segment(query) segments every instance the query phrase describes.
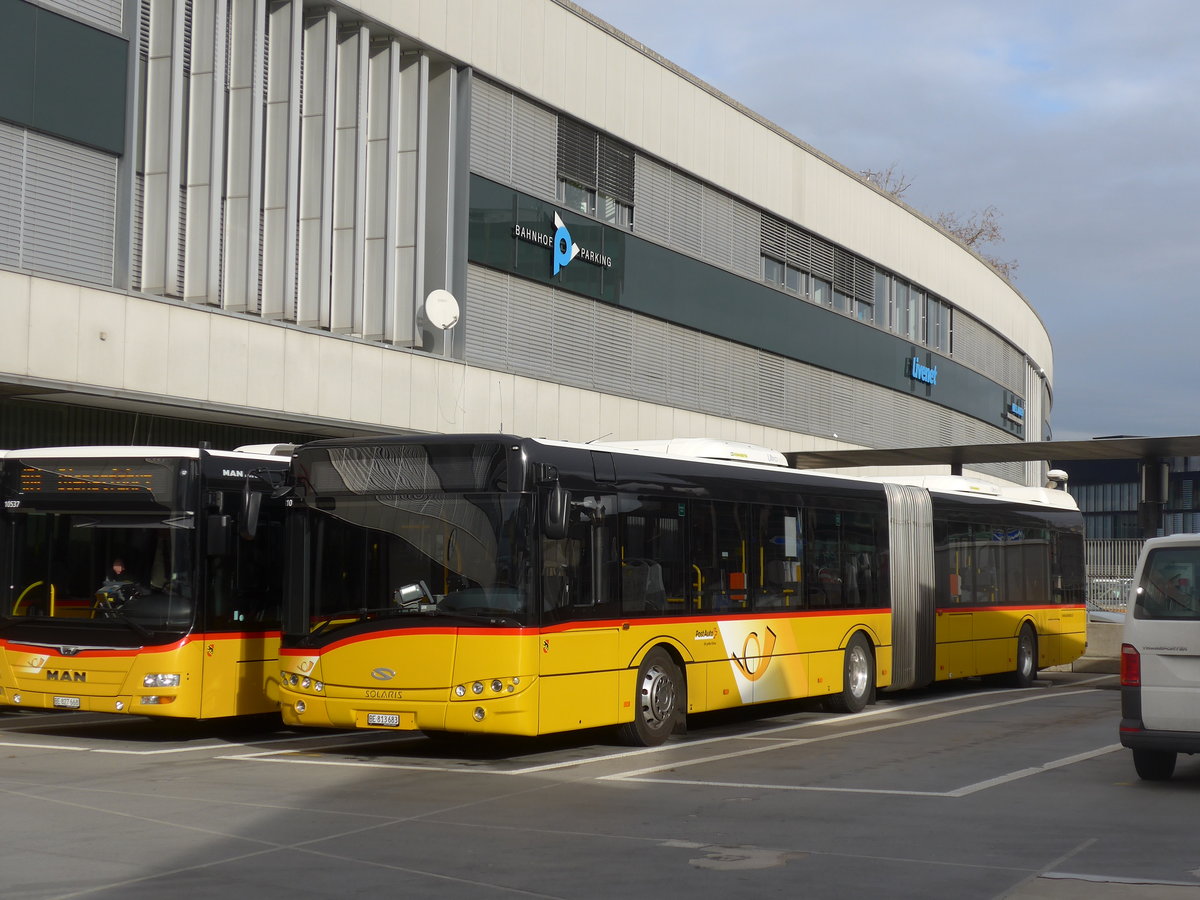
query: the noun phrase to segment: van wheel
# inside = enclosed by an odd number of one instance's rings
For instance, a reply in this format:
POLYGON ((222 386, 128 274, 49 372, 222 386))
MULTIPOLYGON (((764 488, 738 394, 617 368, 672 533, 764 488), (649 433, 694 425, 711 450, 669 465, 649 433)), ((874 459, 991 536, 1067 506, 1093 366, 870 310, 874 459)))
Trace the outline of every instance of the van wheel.
POLYGON ((1017 640, 1016 668, 1009 676, 1009 681, 1012 686, 1022 688, 1031 687, 1035 682, 1037 671, 1037 639, 1035 631, 1030 625, 1026 624, 1022 628, 1017 640))
POLYGON ((831 712, 854 713, 861 711, 871 700, 874 688, 875 674, 874 659, 869 641, 860 633, 854 636, 846 648, 844 658, 843 687, 840 693, 826 698, 825 705, 831 712))
POLYGON ((1156 781, 1169 780, 1173 774, 1177 758, 1177 752, 1143 749, 1132 750, 1135 769, 1139 777, 1144 780, 1156 781))
POLYGON ((622 742, 634 746, 656 746, 664 742, 673 731, 682 714, 684 698, 683 680, 678 667, 670 655, 660 647, 656 647, 645 656, 638 670, 635 689, 633 721, 619 726, 618 733, 622 742))

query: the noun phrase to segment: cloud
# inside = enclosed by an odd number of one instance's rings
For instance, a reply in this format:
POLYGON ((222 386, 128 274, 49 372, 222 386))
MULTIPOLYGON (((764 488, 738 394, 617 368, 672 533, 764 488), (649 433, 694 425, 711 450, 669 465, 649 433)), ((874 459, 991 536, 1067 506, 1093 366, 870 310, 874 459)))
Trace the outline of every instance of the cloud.
POLYGON ((894 165, 913 181, 905 200, 930 216, 949 209, 964 215, 993 204, 999 208, 1006 241, 991 252, 1020 263, 1015 282, 1045 320, 1056 349, 1055 433, 1092 434, 1121 433, 1172 434, 1200 432, 1200 417, 1186 418, 1198 366, 1190 332, 1200 258, 1200 110, 1200 19, 1192 0, 1018 0, 1004 4, 957 0, 817 2, 583 0, 590 11, 853 170, 894 165))

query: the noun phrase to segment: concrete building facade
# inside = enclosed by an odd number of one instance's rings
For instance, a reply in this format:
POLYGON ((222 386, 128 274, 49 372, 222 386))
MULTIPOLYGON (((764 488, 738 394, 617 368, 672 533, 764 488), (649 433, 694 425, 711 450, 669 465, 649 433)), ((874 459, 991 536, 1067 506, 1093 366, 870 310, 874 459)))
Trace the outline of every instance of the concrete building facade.
MULTIPOLYGON (((1053 358, 1050 337, 1032 305, 991 267, 920 215, 810 146, 566 0, 363 0, 352 4, 292 0, 0 0, 0 42, 14 89, 0 104, 0 391, 7 427, 7 446, 61 440, 32 408, 83 412, 129 425, 131 415, 289 435, 502 431, 572 440, 714 436, 788 450, 1041 440, 1049 436, 1053 358)), ((1041 463, 979 467, 1007 481, 1041 483, 1041 463)))

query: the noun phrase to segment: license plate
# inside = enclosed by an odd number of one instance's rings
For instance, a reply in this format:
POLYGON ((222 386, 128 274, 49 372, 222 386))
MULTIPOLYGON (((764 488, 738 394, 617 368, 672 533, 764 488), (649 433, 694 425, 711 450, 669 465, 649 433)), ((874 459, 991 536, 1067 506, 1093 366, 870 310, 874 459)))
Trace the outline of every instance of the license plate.
POLYGON ((53 699, 53 705, 55 708, 74 709, 81 709, 81 699, 76 697, 54 696, 53 699))
POLYGON ((399 714, 367 713, 367 724, 379 726, 396 727, 400 725, 401 718, 399 714))

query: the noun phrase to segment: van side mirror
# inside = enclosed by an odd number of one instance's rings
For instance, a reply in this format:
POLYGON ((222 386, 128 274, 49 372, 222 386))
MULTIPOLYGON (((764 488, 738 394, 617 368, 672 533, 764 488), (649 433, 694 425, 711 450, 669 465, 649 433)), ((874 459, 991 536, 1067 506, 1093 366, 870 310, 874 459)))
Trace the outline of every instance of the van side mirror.
POLYGON ((568 492, 563 488, 559 482, 555 481, 546 492, 543 513, 543 530, 545 537, 555 541, 567 537, 569 523, 570 503, 568 492))

